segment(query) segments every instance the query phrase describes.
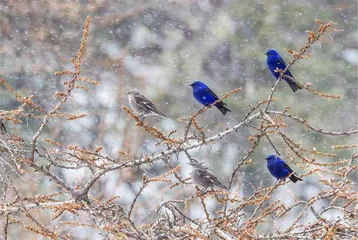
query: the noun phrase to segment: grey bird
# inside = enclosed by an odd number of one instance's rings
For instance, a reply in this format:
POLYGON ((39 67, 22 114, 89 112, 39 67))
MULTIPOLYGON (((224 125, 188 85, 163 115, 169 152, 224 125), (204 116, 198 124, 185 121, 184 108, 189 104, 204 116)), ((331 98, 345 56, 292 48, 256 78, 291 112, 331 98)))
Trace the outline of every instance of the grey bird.
POLYGON ((138 115, 138 117, 143 117, 143 118, 150 115, 157 115, 166 118, 166 115, 159 110, 158 109, 154 104, 139 92, 137 90, 133 90, 128 92, 129 103, 134 113, 138 115))
POLYGON ((208 188, 212 188, 216 187, 224 189, 228 191, 229 191, 229 188, 224 185, 211 173, 208 170, 204 165, 199 162, 192 161, 188 164, 194 168, 191 172, 191 177, 194 183, 203 188, 203 192, 204 191, 208 188))

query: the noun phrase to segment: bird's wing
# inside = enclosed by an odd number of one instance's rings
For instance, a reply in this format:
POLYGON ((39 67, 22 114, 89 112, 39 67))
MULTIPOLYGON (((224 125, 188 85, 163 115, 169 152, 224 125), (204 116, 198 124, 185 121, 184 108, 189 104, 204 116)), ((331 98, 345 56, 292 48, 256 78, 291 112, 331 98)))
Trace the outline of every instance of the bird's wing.
MULTIPOLYGON (((287 65, 286 64, 282 58, 280 56, 278 59, 278 63, 282 65, 283 65, 283 66, 285 69, 287 65)), ((283 69, 282 68, 282 70, 283 70, 283 69)))
POLYGON ((281 164, 287 169, 291 172, 293 172, 293 171, 283 160, 281 164))
POLYGON ((213 177, 215 178, 214 176, 205 169, 199 169, 198 167, 197 171, 198 170, 200 177, 201 177, 210 182, 213 183, 213 177))
MULTIPOLYGON (((283 59, 280 57, 279 56, 278 63, 283 65, 283 69, 282 69, 283 71, 286 67, 287 66, 283 59)), ((293 77, 290 71, 288 69, 286 72, 286 76, 287 75, 293 78, 293 77)))
POLYGON ((140 94, 139 95, 135 95, 134 98, 137 104, 141 105, 142 106, 147 109, 151 110, 152 112, 162 115, 164 114, 160 112, 153 103, 144 96, 140 94))
MULTIPOLYGON (((215 100, 215 101, 219 99, 219 97, 208 87, 204 89, 204 91, 212 96, 215 100)), ((222 103, 225 105, 226 105, 223 101, 222 103)))
POLYGON ((212 174, 206 170, 202 169, 198 169, 198 171, 200 175, 202 178, 216 186, 219 185, 219 186, 222 185, 218 179, 212 174))

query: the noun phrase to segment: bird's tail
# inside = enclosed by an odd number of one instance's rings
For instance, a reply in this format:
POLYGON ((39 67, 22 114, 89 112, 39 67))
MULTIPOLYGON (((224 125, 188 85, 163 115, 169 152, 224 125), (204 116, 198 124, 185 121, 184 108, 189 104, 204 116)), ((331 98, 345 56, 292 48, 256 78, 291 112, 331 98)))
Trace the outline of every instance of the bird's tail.
POLYGON ((290 177, 289 177, 292 182, 295 183, 298 181, 304 181, 302 179, 298 177, 293 174, 292 173, 290 177))
POLYGON ((1 134, 7 134, 7 131, 4 124, 0 122, 0 130, 1 134))
POLYGON ((165 118, 167 118, 167 116, 163 113, 159 111, 156 113, 165 118))
POLYGON ((230 112, 232 111, 228 109, 225 105, 226 104, 222 102, 218 102, 215 106, 220 110, 223 115, 224 115, 228 112, 230 112))
POLYGON ((300 89, 302 89, 302 86, 293 79, 291 79, 287 77, 285 79, 287 83, 288 83, 291 88, 293 92, 295 92, 300 89))
POLYGON ((219 182, 219 183, 214 184, 216 185, 216 186, 225 190, 229 191, 229 188, 224 185, 223 184, 219 182))
POLYGON ((4 124, 3 123, 3 116, 0 116, 0 133, 4 135, 9 135, 6 129, 4 124))
POLYGON ((157 115, 161 116, 165 118, 167 118, 167 116, 159 110, 157 109, 153 109, 152 112, 153 113, 157 115))

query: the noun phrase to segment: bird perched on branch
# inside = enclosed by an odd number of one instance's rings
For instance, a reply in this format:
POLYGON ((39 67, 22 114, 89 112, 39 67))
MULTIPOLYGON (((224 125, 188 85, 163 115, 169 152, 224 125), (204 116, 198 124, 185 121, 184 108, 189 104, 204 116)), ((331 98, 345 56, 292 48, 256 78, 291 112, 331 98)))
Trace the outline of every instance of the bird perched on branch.
MULTIPOLYGON (((275 72, 276 68, 283 70, 285 69, 287 65, 286 65, 284 61, 281 57, 278 52, 272 49, 270 49, 265 53, 267 56, 267 62, 266 60, 267 65, 273 76, 277 79, 279 78, 280 74, 280 72, 275 72)), ((302 88, 299 83, 296 82, 293 76, 289 70, 287 70, 285 74, 282 78, 284 80, 288 83, 291 88, 293 92, 295 92, 299 89, 303 89, 302 88)))
POLYGON ((224 189, 228 191, 229 189, 220 182, 214 175, 210 173, 206 167, 202 164, 198 162, 194 161, 192 161, 188 164, 194 168, 191 172, 191 177, 194 183, 203 188, 204 192, 207 188, 211 188, 216 187, 224 189))
POLYGON ((137 117, 143 117, 143 121, 146 116, 153 115, 157 115, 166 118, 166 115, 159 110, 158 109, 153 103, 144 96, 141 94, 136 90, 133 90, 128 92, 129 103, 131 107, 135 114, 140 115, 137 117))
POLYGON ((267 162, 267 166, 271 174, 278 180, 283 179, 287 177, 289 177, 291 181, 295 183, 298 181, 303 181, 301 178, 297 177, 293 171, 283 160, 278 157, 274 155, 270 155, 266 158, 267 162))
MULTIPOLYGON (((207 106, 212 104, 220 98, 208 87, 208 86, 203 83, 199 81, 196 81, 189 85, 193 88, 193 94, 197 101, 198 101, 203 105, 207 106)), ((226 107, 226 103, 222 101, 218 101, 215 105, 221 112, 224 116, 227 112, 232 112, 226 107)))

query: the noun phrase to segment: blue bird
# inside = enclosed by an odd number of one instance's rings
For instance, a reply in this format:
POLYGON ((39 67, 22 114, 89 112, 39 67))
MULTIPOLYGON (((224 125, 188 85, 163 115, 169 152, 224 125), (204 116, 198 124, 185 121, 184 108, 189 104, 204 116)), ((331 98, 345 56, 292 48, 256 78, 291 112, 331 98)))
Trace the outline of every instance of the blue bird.
MULTIPOLYGON (((265 53, 267 56, 267 62, 266 60, 267 65, 273 76, 277 79, 279 78, 280 74, 280 72, 275 72, 276 68, 283 70, 286 68, 286 64, 277 51, 270 49, 265 53)), ((283 79, 288 83, 291 88, 293 92, 295 92, 299 89, 303 88, 295 81, 293 76, 289 70, 287 70, 285 74, 285 76, 289 76, 281 78, 283 79)))
POLYGON ((288 176, 289 176, 290 180, 295 183, 298 181, 303 181, 301 178, 297 177, 293 171, 283 160, 278 157, 274 155, 270 155, 266 158, 267 162, 267 165, 268 169, 273 176, 278 180, 285 178, 288 176))
MULTIPOLYGON (((193 94, 196 100, 200 102, 203 105, 207 106, 212 104, 220 98, 208 87, 208 86, 203 83, 199 81, 196 81, 189 85, 193 88, 193 94)), ((226 103, 222 101, 218 101, 215 105, 221 112, 224 116, 227 112, 232 112, 226 107, 226 103)))

